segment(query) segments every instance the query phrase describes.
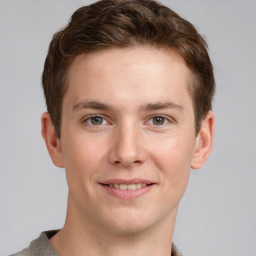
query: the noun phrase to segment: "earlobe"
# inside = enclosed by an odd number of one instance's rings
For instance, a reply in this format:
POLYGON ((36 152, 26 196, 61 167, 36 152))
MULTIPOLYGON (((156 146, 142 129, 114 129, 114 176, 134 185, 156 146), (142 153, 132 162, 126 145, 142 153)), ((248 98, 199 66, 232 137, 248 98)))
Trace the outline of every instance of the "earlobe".
POLYGON ((191 165, 191 168, 196 169, 200 169, 203 165, 209 156, 212 150, 213 145, 214 131, 214 115, 212 111, 208 111, 206 118, 202 121, 201 127, 196 139, 194 152, 191 165))
POLYGON ((50 115, 48 112, 44 112, 41 118, 41 132, 45 142, 47 149, 52 160, 55 165, 59 167, 64 167, 62 154, 61 147, 61 143, 57 136, 56 132, 52 123, 50 115))

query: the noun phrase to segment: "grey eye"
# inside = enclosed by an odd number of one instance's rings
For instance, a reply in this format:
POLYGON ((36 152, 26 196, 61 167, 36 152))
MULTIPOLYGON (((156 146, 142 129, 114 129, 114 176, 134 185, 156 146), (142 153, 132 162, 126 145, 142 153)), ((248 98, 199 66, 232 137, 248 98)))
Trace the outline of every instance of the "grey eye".
POLYGON ((103 120, 105 120, 101 117, 97 116, 96 117, 92 117, 90 118, 91 122, 91 124, 95 125, 99 125, 103 124, 103 120))
POLYGON ((163 125, 165 122, 165 118, 160 116, 156 116, 152 118, 153 120, 153 124, 156 125, 163 125))

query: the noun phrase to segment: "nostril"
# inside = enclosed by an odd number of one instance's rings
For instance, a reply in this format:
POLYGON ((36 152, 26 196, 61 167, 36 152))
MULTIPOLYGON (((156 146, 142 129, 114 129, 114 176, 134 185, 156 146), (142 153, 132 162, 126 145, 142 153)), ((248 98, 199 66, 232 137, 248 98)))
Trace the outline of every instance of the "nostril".
POLYGON ((117 166, 121 166, 128 167, 140 165, 146 159, 146 155, 145 150, 141 147, 137 145, 138 143, 127 142, 127 138, 126 140, 126 144, 125 142, 121 143, 118 143, 114 144, 109 153, 109 159, 111 163, 117 166))

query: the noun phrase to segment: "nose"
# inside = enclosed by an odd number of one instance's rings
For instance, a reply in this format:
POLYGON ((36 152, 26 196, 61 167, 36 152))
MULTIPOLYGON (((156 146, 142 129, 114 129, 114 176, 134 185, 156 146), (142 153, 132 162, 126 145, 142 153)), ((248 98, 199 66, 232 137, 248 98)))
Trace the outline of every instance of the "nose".
POLYGON ((127 125, 122 125, 122 127, 119 127, 114 135, 114 140, 110 152, 110 159, 111 163, 117 166, 130 167, 140 165, 145 161, 146 157, 146 152, 143 143, 142 135, 139 129, 136 125, 129 124, 127 125))

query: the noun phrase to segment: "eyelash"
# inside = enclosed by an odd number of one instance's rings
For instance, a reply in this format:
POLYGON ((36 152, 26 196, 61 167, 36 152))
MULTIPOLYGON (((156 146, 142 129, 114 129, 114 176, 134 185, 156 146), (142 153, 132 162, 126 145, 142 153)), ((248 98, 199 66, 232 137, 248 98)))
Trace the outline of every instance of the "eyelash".
POLYGON ((156 125, 157 124, 152 124, 152 126, 164 126, 168 124, 168 123, 172 123, 174 121, 169 117, 167 117, 163 115, 159 114, 156 115, 152 116, 151 116, 149 120, 147 121, 148 123, 150 119, 151 120, 153 121, 154 118, 163 118, 164 120, 164 124, 156 125))
MULTIPOLYGON (((99 126, 106 125, 107 122, 108 124, 109 123, 104 116, 99 114, 97 114, 88 116, 84 119, 83 118, 83 123, 88 123, 88 125, 93 126, 99 126), (105 123, 101 124, 97 125, 92 123, 92 119, 97 117, 102 118, 103 122, 105 121, 106 123, 104 124, 105 123)), ((152 126, 158 127, 156 126, 162 127, 166 125, 168 125, 168 123, 173 123, 174 121, 169 117, 167 117, 163 115, 157 114, 158 115, 151 116, 146 123, 147 123, 151 120, 152 120, 152 123, 154 118, 163 118, 164 120, 164 124, 157 125, 155 124, 154 123, 150 124, 152 126)))
POLYGON ((92 124, 92 119, 94 118, 98 118, 96 117, 102 118, 103 122, 104 122, 105 119, 105 122, 108 122, 105 117, 99 114, 97 114, 88 116, 84 119, 83 120, 84 124, 85 122, 92 126, 99 126, 103 124, 97 125, 92 124), (91 120, 90 123, 87 121, 91 120))

